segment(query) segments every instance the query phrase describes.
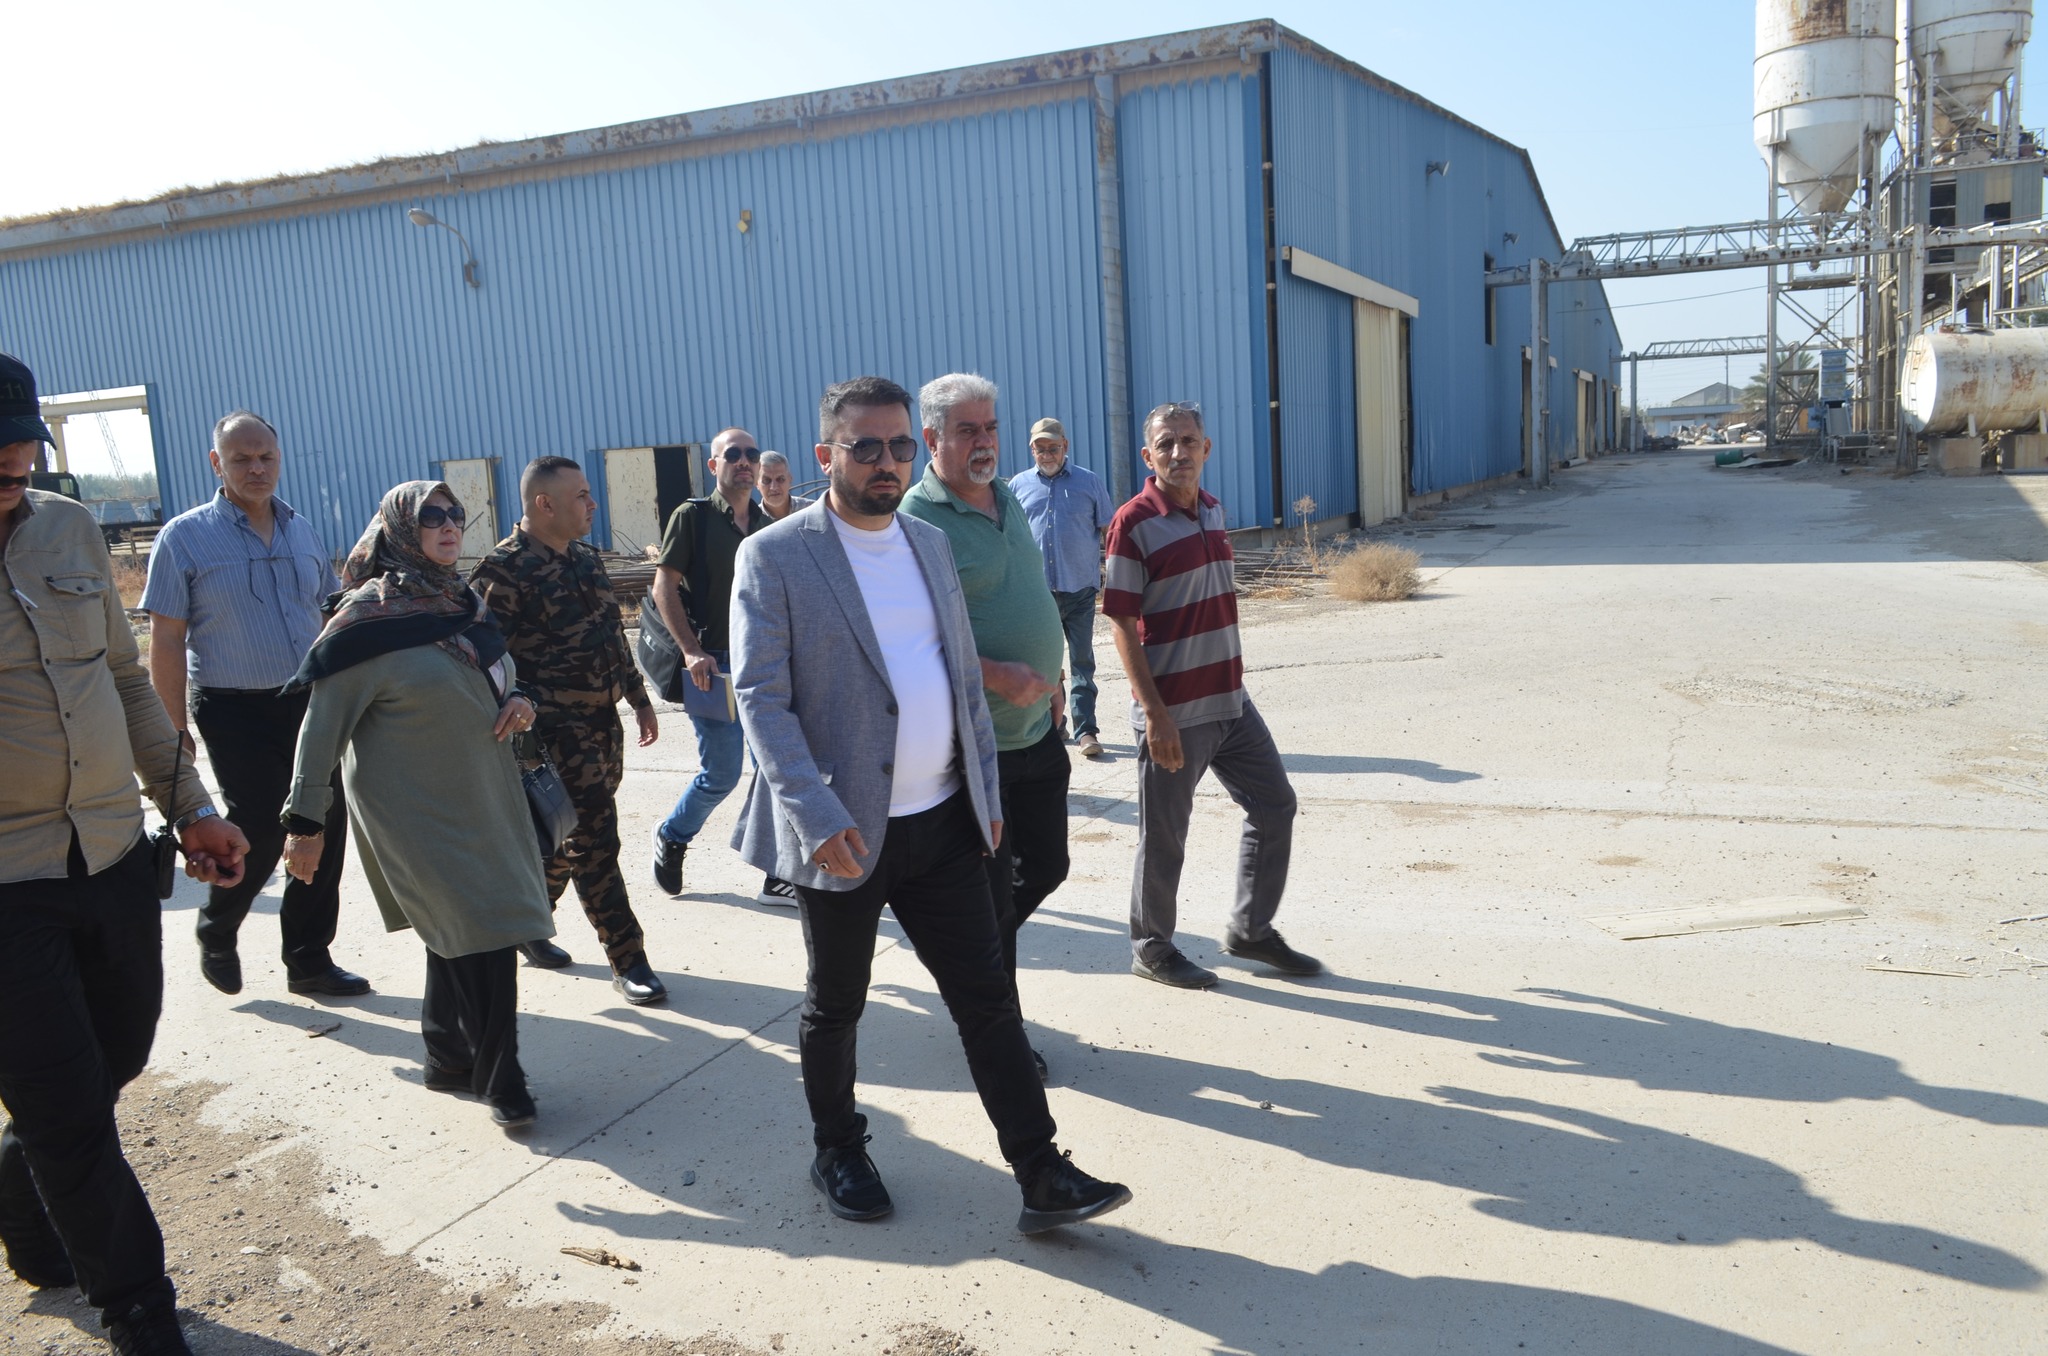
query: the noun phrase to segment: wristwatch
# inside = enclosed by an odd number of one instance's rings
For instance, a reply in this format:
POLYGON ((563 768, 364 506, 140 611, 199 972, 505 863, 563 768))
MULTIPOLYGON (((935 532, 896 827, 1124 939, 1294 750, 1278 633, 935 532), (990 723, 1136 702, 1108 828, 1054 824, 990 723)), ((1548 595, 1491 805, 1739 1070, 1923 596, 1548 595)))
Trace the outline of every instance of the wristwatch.
POLYGON ((185 830, 202 819, 217 816, 217 810, 211 806, 203 806, 176 820, 173 826, 175 832, 182 834, 185 830))

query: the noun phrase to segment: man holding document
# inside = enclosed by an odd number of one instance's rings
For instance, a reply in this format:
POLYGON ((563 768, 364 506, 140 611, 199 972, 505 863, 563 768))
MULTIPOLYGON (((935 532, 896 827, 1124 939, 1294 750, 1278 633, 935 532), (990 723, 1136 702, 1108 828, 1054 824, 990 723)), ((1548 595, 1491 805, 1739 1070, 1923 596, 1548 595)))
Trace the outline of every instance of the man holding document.
MULTIPOLYGON (((666 525, 652 596, 659 621, 674 639, 687 669, 684 703, 695 730, 701 766, 669 816, 655 829, 652 872, 658 887, 673 897, 682 893, 684 859, 690 844, 713 812, 739 783, 745 741, 732 704, 728 648, 735 561, 741 541, 770 520, 753 497, 761 455, 755 439, 745 430, 733 426, 715 437, 708 466, 716 486, 714 494, 679 505, 666 525)), ((761 902, 795 908, 795 895, 787 883, 768 875, 758 896, 761 902)))

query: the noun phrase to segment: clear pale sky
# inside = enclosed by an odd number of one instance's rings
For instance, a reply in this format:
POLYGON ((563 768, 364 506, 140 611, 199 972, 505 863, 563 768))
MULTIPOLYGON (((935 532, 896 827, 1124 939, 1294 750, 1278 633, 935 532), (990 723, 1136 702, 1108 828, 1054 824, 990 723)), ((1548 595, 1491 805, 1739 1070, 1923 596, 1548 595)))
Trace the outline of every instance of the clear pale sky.
MULTIPOLYGON (((1315 0, 1267 5, 1039 0, 1028 3, 696 3, 692 0, 586 0, 573 6, 517 0, 357 0, 353 3, 9 3, 12 129, 0 193, 0 217, 149 196, 168 190, 571 130, 1266 16, 1530 150, 1562 232, 1574 236, 1751 219, 1765 214, 1765 167, 1750 141, 1754 8, 1737 0, 1678 6, 1643 0, 1315 0)), ((1609 290, 1626 343, 1763 332, 1762 273, 1746 271, 1617 284, 1609 290)), ((1645 404, 1722 379, 1721 361, 1644 365, 1645 404)), ((1739 386, 1758 362, 1738 358, 1729 373, 1739 386)))

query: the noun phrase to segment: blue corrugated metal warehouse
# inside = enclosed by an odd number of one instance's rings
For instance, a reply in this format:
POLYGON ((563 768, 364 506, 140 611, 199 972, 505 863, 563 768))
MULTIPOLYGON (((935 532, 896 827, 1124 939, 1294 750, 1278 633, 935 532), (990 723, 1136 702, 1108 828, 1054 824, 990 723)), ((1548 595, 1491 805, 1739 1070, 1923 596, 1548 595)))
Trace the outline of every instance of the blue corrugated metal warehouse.
MULTIPOLYGON (((1522 472, 1529 440, 1528 289, 1485 290, 1484 272, 1562 250, 1526 152, 1270 21, 1261 21, 583 132, 0 224, 0 346, 29 360, 49 393, 145 386, 166 513, 198 503, 214 489, 204 456, 213 419, 237 405, 265 412, 285 435, 288 496, 343 550, 389 484, 439 470, 515 517, 517 471, 531 456, 565 454, 585 462, 602 505, 596 540, 633 551, 658 523, 652 465, 736 422, 808 466, 818 392, 833 379, 876 371, 913 386, 948 369, 980 370, 1003 387, 1008 470, 1027 464, 1021 430, 1044 413, 1066 421, 1077 458, 1128 489, 1138 476, 1136 419, 1162 399, 1199 400, 1217 446, 1208 480, 1239 529, 1291 524, 1305 495, 1316 519, 1381 520, 1423 497, 1522 472), (408 209, 422 209, 461 233, 418 227, 408 209)), ((1563 459, 1612 442, 1618 336, 1599 285, 1553 286, 1548 445, 1563 459)))

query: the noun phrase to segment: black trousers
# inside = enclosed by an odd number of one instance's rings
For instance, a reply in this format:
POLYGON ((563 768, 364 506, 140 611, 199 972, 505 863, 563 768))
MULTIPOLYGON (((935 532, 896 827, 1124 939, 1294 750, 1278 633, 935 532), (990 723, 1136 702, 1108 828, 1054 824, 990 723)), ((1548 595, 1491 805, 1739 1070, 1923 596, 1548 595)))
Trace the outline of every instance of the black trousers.
POLYGON ((145 837, 119 863, 90 876, 74 840, 67 877, 0 884, 0 1101, 12 1119, 0 1137, 0 1234, 15 1235, 45 1211, 70 1257, 87 1301, 105 1310, 174 1298, 166 1272, 163 1239, 147 1198, 122 1152, 115 1116, 116 1097, 146 1065, 161 1009, 163 986, 161 916, 149 839, 145 837))
POLYGON ((517 1057, 517 949, 509 947, 448 959, 428 951, 421 1021, 428 1065, 440 1069, 471 1074, 471 1089, 476 1095, 493 1100, 526 1092, 525 1077, 517 1057))
POLYGON ((1013 984, 1004 967, 1000 931, 988 887, 981 836, 965 791, 919 814, 891 818, 874 868, 867 880, 848 892, 796 887, 810 966, 799 1028, 801 1069, 818 1149, 861 1143, 867 1124, 855 1104, 856 1030, 866 1002, 880 910, 890 906, 937 985, 958 1030, 977 1092, 998 1136, 1000 1151, 1021 1182, 1052 1148, 1055 1128, 1019 1014, 1013 984))
MULTIPOLYGON (((232 887, 212 887, 198 917, 197 934, 202 948, 213 951, 232 950, 253 901, 266 887, 281 855, 286 835, 279 818, 290 789, 298 734, 309 695, 279 696, 271 692, 200 688, 194 693, 193 716, 222 790, 226 817, 242 830, 250 845, 242 878, 232 887)), ((321 858, 311 884, 286 877, 280 913, 282 956, 289 978, 302 978, 322 973, 333 964, 329 949, 337 929, 340 879, 345 862, 348 830, 345 802, 337 768, 321 858)))
POLYGON ((1038 742, 1022 749, 997 753, 1004 828, 999 850, 984 860, 1002 934, 1006 967, 1014 982, 1018 933, 1036 908, 1064 882, 1070 872, 1068 806, 1071 765, 1060 727, 1055 725, 1038 742))

